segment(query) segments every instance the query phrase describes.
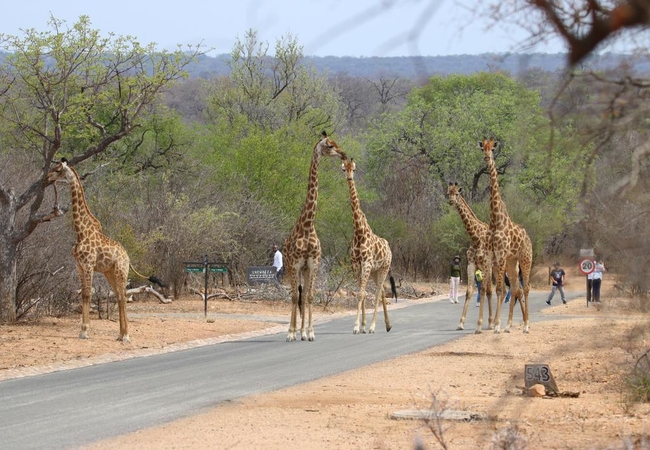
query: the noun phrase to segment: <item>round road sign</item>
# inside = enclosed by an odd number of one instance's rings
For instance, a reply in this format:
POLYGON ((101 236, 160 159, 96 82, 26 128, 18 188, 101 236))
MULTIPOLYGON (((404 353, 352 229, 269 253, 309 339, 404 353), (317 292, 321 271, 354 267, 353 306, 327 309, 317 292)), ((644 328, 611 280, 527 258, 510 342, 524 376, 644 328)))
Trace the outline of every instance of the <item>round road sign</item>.
POLYGON ((579 265, 579 269, 582 274, 587 275, 593 272, 595 268, 595 264, 593 260, 585 258, 580 261, 579 265))

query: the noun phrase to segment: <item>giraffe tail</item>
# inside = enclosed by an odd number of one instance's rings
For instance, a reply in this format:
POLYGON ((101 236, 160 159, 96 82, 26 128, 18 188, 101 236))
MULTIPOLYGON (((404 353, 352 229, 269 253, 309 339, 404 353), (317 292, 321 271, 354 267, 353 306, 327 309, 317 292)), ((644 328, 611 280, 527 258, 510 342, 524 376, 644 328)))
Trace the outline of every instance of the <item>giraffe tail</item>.
POLYGON ((397 294, 395 281, 393 276, 391 275, 389 275, 389 279, 392 293, 395 300, 396 303, 397 301, 397 294))
POLYGON ((167 288, 168 286, 162 282, 159 278, 153 275, 148 277, 141 274, 131 265, 129 265, 131 270, 138 276, 143 279, 145 279, 161 287, 162 288, 167 288))
POLYGON ((302 316, 303 318, 304 308, 302 296, 302 287, 300 284, 298 287, 298 305, 301 318, 302 316))

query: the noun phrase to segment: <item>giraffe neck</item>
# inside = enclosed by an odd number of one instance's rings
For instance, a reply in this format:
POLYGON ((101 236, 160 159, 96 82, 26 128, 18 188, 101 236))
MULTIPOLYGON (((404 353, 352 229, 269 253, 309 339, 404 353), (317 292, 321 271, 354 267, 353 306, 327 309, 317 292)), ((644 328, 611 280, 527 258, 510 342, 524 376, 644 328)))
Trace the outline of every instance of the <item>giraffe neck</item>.
POLYGON ((314 151, 311 162, 310 173, 307 190, 307 196, 300 215, 298 222, 297 221, 298 226, 304 230, 313 230, 315 227, 315 216, 317 204, 318 192, 318 168, 320 160, 319 154, 315 151, 314 151))
POLYGON ((457 200, 455 204, 466 230, 472 241, 473 245, 478 245, 480 241, 480 236, 478 232, 485 224, 478 218, 462 196, 458 195, 457 200))
POLYGON ((68 171, 65 175, 70 187, 72 204, 73 224, 77 236, 78 241, 88 236, 89 232, 94 230, 101 232, 102 230, 101 224, 90 211, 86 202, 83 188, 78 175, 74 168, 68 167, 68 171))
POLYGON ((507 213, 505 210, 505 206, 501 198, 499 188, 498 175, 493 157, 490 157, 487 165, 490 175, 490 185, 491 189, 490 196, 490 209, 491 225, 494 227, 500 227, 505 226, 505 220, 507 217, 507 213))
POLYGON ((358 196, 355 184, 354 179, 348 178, 348 183, 350 194, 350 202, 353 214, 353 222, 355 234, 363 233, 367 230, 369 230, 369 226, 366 218, 362 210, 361 210, 358 196))

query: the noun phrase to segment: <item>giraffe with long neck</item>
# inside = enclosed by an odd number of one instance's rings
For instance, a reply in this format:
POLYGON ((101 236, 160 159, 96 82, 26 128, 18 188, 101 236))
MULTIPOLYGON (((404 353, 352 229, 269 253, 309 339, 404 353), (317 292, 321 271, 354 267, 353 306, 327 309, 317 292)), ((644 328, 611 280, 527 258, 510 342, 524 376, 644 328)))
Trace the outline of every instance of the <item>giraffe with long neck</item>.
POLYGON ((79 176, 74 168, 68 165, 66 160, 62 159, 48 174, 46 182, 50 183, 60 180, 66 180, 70 188, 72 208, 73 227, 76 234, 76 242, 72 250, 81 283, 82 309, 82 319, 80 339, 88 339, 89 316, 93 276, 94 272, 103 273, 111 286, 118 303, 120 330, 118 340, 129 343, 128 326, 126 312, 126 287, 130 265, 129 256, 121 244, 109 238, 103 233, 101 223, 89 210, 79 176))
POLYGON ((479 219, 461 194, 462 190, 457 183, 450 182, 448 188, 449 204, 456 207, 472 243, 467 251, 467 271, 468 277, 467 290, 463 310, 457 330, 463 330, 468 308, 473 295, 474 285, 471 278, 478 267, 483 271, 484 279, 480 295, 480 305, 476 333, 481 333, 483 314, 484 299, 487 299, 489 312, 488 319, 489 329, 493 328, 492 291, 492 252, 490 246, 490 226, 479 219))
POLYGON ((523 333, 529 333, 528 296, 530 288, 529 281, 532 264, 532 243, 525 229, 511 220, 500 194, 497 171, 493 151, 499 144, 491 139, 485 139, 478 143, 484 154, 484 160, 490 176, 490 227, 493 256, 493 269, 496 274, 497 303, 495 316, 494 329, 495 333, 500 333, 500 313, 505 294, 504 274, 507 273, 512 286, 517 286, 513 300, 510 304, 508 321, 504 331, 508 332, 512 324, 514 305, 519 299, 523 318, 523 333), (523 289, 523 299, 517 271, 517 263, 522 273, 523 289))
MULTIPOLYGON (((366 312, 365 307, 366 287, 371 276, 376 286, 376 294, 373 317, 369 329, 369 333, 374 333, 379 302, 381 301, 383 309, 386 329, 387 333, 391 330, 391 326, 387 310, 386 298, 384 288, 384 282, 390 271, 392 255, 388 242, 382 238, 373 233, 361 208, 354 180, 354 174, 356 167, 355 161, 351 158, 344 161, 342 167, 346 175, 350 194, 350 202, 352 210, 354 234, 350 252, 352 266, 359 285, 359 291, 357 313, 353 334, 366 333, 366 312)), ((396 299, 396 291, 394 280, 391 279, 391 288, 396 299)))
POLYGON ((292 310, 287 338, 288 342, 296 340, 297 324, 297 317, 300 308, 301 322, 301 340, 315 341, 312 316, 312 307, 316 274, 319 266, 321 254, 321 247, 315 228, 315 217, 318 194, 318 167, 322 156, 338 157, 345 160, 345 154, 332 139, 330 139, 324 131, 320 139, 313 149, 306 198, 299 217, 291 233, 286 239, 284 245, 284 266, 291 285, 292 310), (305 332, 305 315, 308 321, 307 334, 305 332), (306 313, 304 309, 305 303, 307 307, 306 313))

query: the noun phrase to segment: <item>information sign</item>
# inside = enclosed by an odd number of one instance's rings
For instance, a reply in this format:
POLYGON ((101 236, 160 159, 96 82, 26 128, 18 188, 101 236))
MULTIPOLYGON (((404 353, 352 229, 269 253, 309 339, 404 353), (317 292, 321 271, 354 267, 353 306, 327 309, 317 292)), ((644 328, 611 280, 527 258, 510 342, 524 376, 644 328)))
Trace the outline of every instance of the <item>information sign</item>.
POLYGON ((252 267, 247 267, 247 281, 249 285, 257 283, 265 283, 272 282, 276 280, 276 268, 273 266, 256 266, 252 267))

